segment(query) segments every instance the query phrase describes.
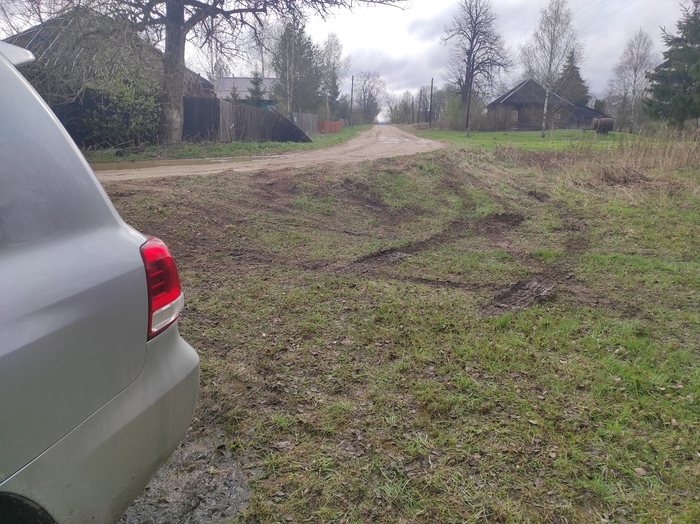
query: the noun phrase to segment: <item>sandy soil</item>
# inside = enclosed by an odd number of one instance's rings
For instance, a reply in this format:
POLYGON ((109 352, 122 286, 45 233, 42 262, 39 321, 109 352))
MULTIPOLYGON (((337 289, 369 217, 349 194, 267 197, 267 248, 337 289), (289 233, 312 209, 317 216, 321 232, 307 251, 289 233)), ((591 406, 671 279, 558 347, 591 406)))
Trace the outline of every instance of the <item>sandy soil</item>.
POLYGON ((432 151, 446 146, 442 143, 418 137, 392 126, 378 125, 347 142, 333 147, 271 157, 260 157, 243 161, 233 158, 211 164, 197 165, 169 165, 141 168, 130 168, 126 165, 120 169, 96 170, 97 178, 104 182, 109 182, 173 176, 208 175, 224 172, 245 172, 294 168, 303 168, 328 164, 339 165, 432 151))

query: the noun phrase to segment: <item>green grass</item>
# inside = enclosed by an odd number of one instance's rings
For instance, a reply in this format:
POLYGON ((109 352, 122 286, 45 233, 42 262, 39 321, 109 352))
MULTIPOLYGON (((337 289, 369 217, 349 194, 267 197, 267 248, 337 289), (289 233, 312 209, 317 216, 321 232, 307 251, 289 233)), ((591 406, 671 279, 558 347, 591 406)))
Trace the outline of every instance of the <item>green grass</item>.
POLYGON ((166 239, 178 263, 188 303, 180 322, 181 333, 201 353, 202 383, 197 431, 223 431, 246 465, 252 496, 249 507, 233 522, 524 523, 655 522, 694 523, 700 521, 700 280, 698 210, 700 174, 686 153, 669 158, 669 149, 645 149, 632 164, 615 152, 577 153, 450 150, 417 156, 280 176, 297 190, 262 196, 255 175, 197 177, 162 180, 161 191, 123 192, 117 184, 106 186, 122 216, 139 229, 166 239), (602 177, 604 168, 630 176, 619 180, 602 177))
POLYGON ((563 150, 573 147, 590 147, 606 149, 618 147, 620 143, 639 140, 639 137, 623 133, 612 132, 604 135, 597 135, 591 131, 571 130, 562 130, 547 131, 545 139, 541 138, 541 131, 535 131, 478 132, 473 130, 468 138, 464 131, 454 131, 434 130, 414 131, 418 135, 429 139, 449 141, 455 146, 459 147, 480 148, 491 148, 507 146, 521 147, 530 150, 563 150))
POLYGON ((337 133, 329 134, 319 134, 312 137, 313 143, 275 142, 254 143, 250 142, 236 142, 227 144, 214 142, 192 143, 185 143, 168 146, 148 146, 141 154, 128 154, 121 157, 116 156, 116 150, 91 150, 83 152, 89 163, 166 160, 199 159, 271 155, 300 150, 307 150, 332 146, 351 139, 360 132, 370 128, 370 126, 357 126, 352 128, 346 127, 337 133))

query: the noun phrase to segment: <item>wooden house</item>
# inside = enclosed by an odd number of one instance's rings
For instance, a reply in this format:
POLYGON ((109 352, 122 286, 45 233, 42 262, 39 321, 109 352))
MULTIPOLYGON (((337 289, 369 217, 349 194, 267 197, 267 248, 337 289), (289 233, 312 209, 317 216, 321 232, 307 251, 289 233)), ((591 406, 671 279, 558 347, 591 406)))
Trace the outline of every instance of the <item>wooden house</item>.
MULTIPOLYGON (((523 82, 491 102, 487 107, 487 115, 490 127, 495 130, 538 130, 542 129, 542 123, 545 94, 545 89, 535 81, 530 79, 523 82)), ((606 116, 592 108, 577 106, 550 91, 547 115, 547 128, 566 129, 591 129, 592 119, 606 116)))

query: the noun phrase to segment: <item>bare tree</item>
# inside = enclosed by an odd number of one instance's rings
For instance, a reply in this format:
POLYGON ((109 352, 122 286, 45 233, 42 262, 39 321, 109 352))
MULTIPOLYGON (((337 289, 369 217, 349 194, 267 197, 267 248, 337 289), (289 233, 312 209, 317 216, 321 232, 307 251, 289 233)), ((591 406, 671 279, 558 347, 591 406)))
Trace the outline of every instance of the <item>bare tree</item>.
POLYGON ((386 85, 383 79, 382 80, 378 71, 362 71, 355 77, 355 95, 361 118, 363 124, 372 123, 379 114, 387 98, 386 85))
POLYGON ((653 51, 653 41, 651 36, 640 28, 628 41, 613 72, 613 76, 608 84, 606 99, 609 107, 614 113, 620 124, 629 123, 630 132, 635 132, 638 125, 640 112, 648 82, 646 73, 654 68, 656 62, 653 51))
POLYGON ((511 64, 502 38, 496 27, 497 16, 493 13, 491 0, 460 0, 459 12, 453 16, 452 22, 443 30, 442 42, 451 45, 451 55, 448 72, 448 80, 459 89, 461 97, 461 106, 466 108, 466 135, 470 136, 470 112, 473 93, 484 93, 487 88, 493 85, 494 78, 499 72, 509 69, 511 64))
MULTIPOLYGON (((215 39, 211 39, 207 42, 203 42, 202 45, 196 47, 196 53, 194 57, 194 62, 197 66, 199 70, 203 71, 207 79, 213 83, 216 89, 218 89, 221 78, 229 76, 231 72, 230 55, 222 53, 215 44, 215 39)), ((203 23, 207 30, 213 34, 220 32, 221 21, 215 18, 206 20, 203 23)))
POLYGON ((43 23, 48 20, 65 13, 66 8, 65 1, 59 0, 34 1, 22 0, 0 0, 0 37, 14 35, 32 26, 43 23))
POLYGON ((319 49, 319 65, 321 69, 321 93, 325 100, 326 112, 325 118, 330 120, 340 94, 340 85, 342 81, 347 75, 350 65, 350 56, 343 57, 342 52, 342 45, 336 33, 330 33, 319 49))
POLYGON ((387 98, 387 108, 389 112, 390 123, 395 124, 412 124, 414 117, 414 94, 407 90, 399 97, 394 95, 387 98))
POLYGON ((550 93, 555 90, 568 55, 573 52, 575 55, 582 52, 581 45, 578 41, 572 25, 572 13, 567 4, 567 0, 550 0, 549 4, 542 10, 539 24, 529 41, 521 47, 520 52, 522 61, 528 74, 544 87, 545 93, 543 112, 541 137, 544 138, 547 124, 547 114, 550 93))
POLYGON ((251 71, 260 71, 262 77, 267 78, 271 76, 272 72, 272 64, 277 44, 281 38, 284 30, 284 22, 280 20, 267 19, 265 24, 248 31, 244 46, 248 66, 251 71))
MULTIPOLYGON (((262 26, 267 16, 293 17, 304 21, 311 13, 325 17, 337 8, 350 9, 357 4, 390 5, 402 5, 406 0, 150 0, 46 0, 59 11, 79 5, 88 5, 98 12, 130 20, 152 40, 164 42, 164 71, 166 98, 165 115, 170 143, 182 141, 185 50, 187 41, 200 45, 210 42, 224 55, 242 49, 241 39, 247 29, 255 30, 262 26), (219 20, 218 31, 210 31, 213 20, 219 20)), ((44 1, 30 0, 4 0, 2 4, 4 10, 11 3, 13 13, 30 13, 35 5, 44 5, 44 1)), ((10 18, 15 21, 14 14, 10 13, 10 18)))
MULTIPOLYGON (((183 111, 182 95, 184 91, 183 74, 185 67, 185 46, 188 38, 201 42, 215 39, 215 45, 224 52, 236 47, 244 28, 256 28, 263 24, 263 15, 292 16, 303 20, 310 12, 325 17, 335 8, 349 8, 358 3, 351 0, 111 0, 117 12, 125 14, 145 28, 151 29, 164 40, 164 64, 167 99, 166 117, 171 142, 180 142, 182 137, 183 111), (202 21, 214 18, 222 19, 227 30, 221 36, 210 33, 202 29, 202 21)), ((405 0, 359 0, 360 3, 398 5, 405 0)))

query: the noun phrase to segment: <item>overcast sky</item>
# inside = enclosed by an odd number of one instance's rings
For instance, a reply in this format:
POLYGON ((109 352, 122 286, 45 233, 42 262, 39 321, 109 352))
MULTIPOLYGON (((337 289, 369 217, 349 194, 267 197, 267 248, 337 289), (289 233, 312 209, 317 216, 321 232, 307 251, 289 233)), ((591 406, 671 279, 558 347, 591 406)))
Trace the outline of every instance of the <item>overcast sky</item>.
MULTIPOLYGON (((444 84, 448 51, 440 42, 441 33, 456 11, 458 0, 408 0, 405 10, 381 6, 355 8, 352 13, 342 12, 327 20, 313 19, 307 24, 307 31, 318 44, 331 32, 335 32, 342 42, 344 53, 351 55, 351 74, 366 70, 378 70, 390 90, 397 93, 407 90, 414 91, 434 78, 436 86, 444 84)), ((663 49, 660 26, 675 33, 677 22, 681 15, 681 0, 569 0, 569 6, 574 13, 573 24, 585 49, 585 61, 581 66, 581 71, 593 94, 601 95, 627 40, 640 28, 652 34, 659 60, 663 49)), ((498 16, 498 27, 513 55, 517 56, 520 45, 530 37, 539 21, 540 11, 550 0, 492 0, 494 10, 498 16)))

